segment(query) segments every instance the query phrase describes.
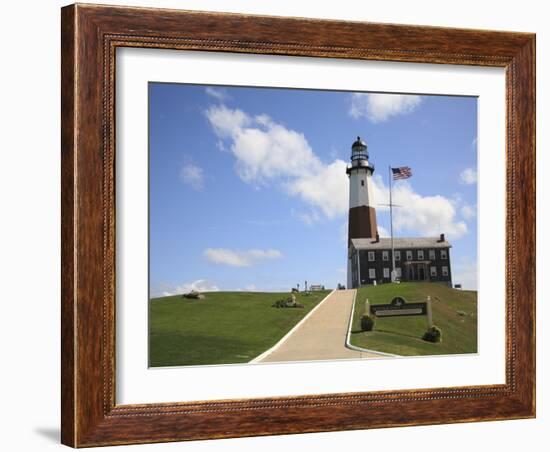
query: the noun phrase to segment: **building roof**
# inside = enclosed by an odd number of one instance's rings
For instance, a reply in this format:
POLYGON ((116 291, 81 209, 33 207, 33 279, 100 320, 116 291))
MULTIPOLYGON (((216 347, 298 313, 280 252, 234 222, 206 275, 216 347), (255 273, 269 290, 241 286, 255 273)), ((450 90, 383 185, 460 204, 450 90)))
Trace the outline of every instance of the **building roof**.
MULTIPOLYGON (((394 249, 429 248, 450 248, 451 246, 449 242, 445 240, 441 241, 439 236, 435 237, 414 237, 408 238, 400 237, 398 238, 394 237, 394 249)), ((391 238, 380 238, 378 242, 375 238, 356 238, 351 240, 352 244, 354 248, 363 250, 368 249, 368 250, 391 249, 391 238)))

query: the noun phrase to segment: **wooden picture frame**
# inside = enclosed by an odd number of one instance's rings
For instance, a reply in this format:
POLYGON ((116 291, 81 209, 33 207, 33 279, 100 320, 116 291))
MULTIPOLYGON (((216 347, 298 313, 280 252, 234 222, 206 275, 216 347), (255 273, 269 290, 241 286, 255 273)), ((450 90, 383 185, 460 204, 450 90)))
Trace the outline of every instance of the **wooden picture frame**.
POLYGON ((534 34, 321 20, 75 4, 62 8, 62 347, 61 351, 62 419, 62 443, 76 447, 219 438, 524 418, 535 417, 535 38, 534 34), (337 58, 502 67, 506 70, 506 364, 506 384, 497 385, 351 393, 200 402, 180 402, 139 405, 116 405, 115 400, 115 112, 115 51, 119 46, 337 58))

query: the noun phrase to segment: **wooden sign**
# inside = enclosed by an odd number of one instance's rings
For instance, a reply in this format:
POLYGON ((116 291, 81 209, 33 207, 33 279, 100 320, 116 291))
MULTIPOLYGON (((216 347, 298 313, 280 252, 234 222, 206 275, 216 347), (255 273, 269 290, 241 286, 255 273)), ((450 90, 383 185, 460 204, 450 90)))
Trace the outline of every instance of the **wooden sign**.
POLYGON ((370 305, 370 313, 377 317, 409 316, 426 315, 431 317, 430 301, 409 303, 402 297, 394 297, 389 304, 375 305, 370 305))

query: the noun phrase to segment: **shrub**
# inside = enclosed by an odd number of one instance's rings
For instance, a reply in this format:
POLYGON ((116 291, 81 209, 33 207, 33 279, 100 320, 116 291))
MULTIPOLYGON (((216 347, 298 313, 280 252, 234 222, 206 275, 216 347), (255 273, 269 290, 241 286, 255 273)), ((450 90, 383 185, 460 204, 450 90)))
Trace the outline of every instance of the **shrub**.
POLYGON ((183 294, 182 297, 188 299, 204 299, 205 297, 204 295, 199 292, 195 290, 192 290, 191 292, 183 294))
POLYGON ((364 331, 372 331, 374 327, 374 319, 372 316, 368 315, 363 315, 361 318, 361 330, 364 331))
POLYGON ((297 302, 291 297, 286 297, 288 298, 277 300, 272 306, 272 307, 281 308, 301 308, 305 307, 301 304, 297 302))
POLYGON ((442 332, 440 328, 436 326, 433 326, 427 330, 424 335, 422 339, 429 342, 435 343, 442 342, 442 332))

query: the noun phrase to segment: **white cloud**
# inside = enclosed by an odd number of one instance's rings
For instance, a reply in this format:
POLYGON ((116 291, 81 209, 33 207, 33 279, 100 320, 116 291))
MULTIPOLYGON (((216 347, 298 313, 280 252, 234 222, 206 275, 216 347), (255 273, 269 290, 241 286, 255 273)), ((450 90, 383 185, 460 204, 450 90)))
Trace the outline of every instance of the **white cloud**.
POLYGON ((358 118, 365 117, 373 123, 383 122, 394 116, 411 113, 419 106, 422 100, 420 96, 414 95, 366 93, 353 93, 351 99, 351 105, 349 113, 353 118, 358 118))
MULTIPOLYGON (((457 239, 469 232, 466 223, 457 219, 457 213, 454 201, 441 195, 425 196, 416 193, 408 181, 399 181, 393 185, 392 196, 392 201, 401 207, 393 208, 394 232, 409 231, 415 234, 427 236, 435 236, 440 233, 444 233, 453 239, 457 239)), ((389 190, 384 184, 382 179, 379 175, 372 178, 376 201, 380 204, 389 204, 389 190)), ((388 210, 387 206, 379 206, 376 210, 388 210)))
MULTIPOLYGON (((241 179, 246 182, 261 186, 273 182, 289 194, 303 200, 310 208, 302 212, 291 212, 295 216, 301 218, 306 224, 311 224, 323 218, 336 218, 345 215, 348 210, 348 178, 346 174, 346 163, 338 158, 328 164, 323 162, 316 156, 303 134, 275 122, 266 115, 253 117, 237 109, 232 110, 222 105, 210 107, 206 112, 213 129, 220 138, 229 140, 228 146, 236 159, 236 170, 241 179)), ((406 230, 410 233, 425 235, 436 235, 443 231, 451 238, 459 238, 467 232, 466 223, 456 220, 457 212, 453 201, 440 195, 424 196, 416 193, 407 181, 400 181, 394 185, 394 202, 405 206, 394 210, 394 226, 397 231, 406 230)), ((378 204, 388 204, 388 189, 385 185, 381 176, 377 173, 373 178, 373 197, 378 204)), ((377 210, 388 211, 388 206, 376 206, 377 210)), ((381 234, 388 235, 382 227, 381 234)))
POLYGON ((474 218, 476 215, 476 211, 475 206, 472 206, 466 204, 462 206, 461 211, 463 217, 468 220, 474 218))
POLYGON ((246 252, 246 253, 253 260, 267 259, 280 258, 282 257, 282 253, 280 251, 273 249, 262 250, 260 249, 253 249, 246 252))
POLYGON ((280 251, 273 249, 268 249, 264 250, 258 249, 253 249, 245 251, 227 249, 223 248, 208 248, 203 253, 204 257, 210 262, 217 264, 239 267, 247 267, 257 263, 262 260, 277 259, 283 256, 280 251))
POLYGON ((468 185, 475 184, 477 181, 477 171, 472 168, 467 168, 461 172, 459 178, 460 183, 468 185))
POLYGON ((219 287, 215 284, 204 279, 199 279, 194 281, 177 285, 166 285, 158 292, 159 296, 169 296, 191 292, 193 290, 200 292, 209 292, 220 291, 219 287))
POLYGON ((383 226, 377 225, 379 236, 383 238, 387 238, 390 237, 390 232, 385 228, 383 226))
POLYGON ((206 115, 216 134, 221 138, 233 137, 237 131, 241 130, 250 123, 250 117, 240 110, 236 109, 235 110, 227 108, 225 105, 211 106, 206 112, 206 115))
POLYGON ((202 190, 204 185, 204 179, 203 172, 202 168, 192 163, 188 163, 181 168, 180 173, 180 178, 185 184, 198 191, 202 190))
POLYGON ((303 135, 278 124, 270 124, 266 126, 257 122, 258 128, 242 128, 233 137, 232 151, 237 158, 237 169, 240 176, 244 181, 261 183, 267 179, 282 176, 293 176, 298 177, 310 171, 309 165, 316 167, 320 166, 320 162, 316 158, 303 135))
POLYGON ((455 262, 452 270, 453 284, 461 284, 463 289, 472 290, 477 290, 477 262, 476 262, 470 258, 462 257, 455 262))
POLYGON ((346 243, 347 243, 348 239, 348 223, 347 221, 341 225, 339 229, 339 234, 341 242, 346 243))
POLYGON ((216 146, 220 151, 224 151, 225 152, 226 150, 224 142, 220 139, 221 140, 217 140, 216 145, 216 146))
POLYGON ((346 173, 346 163, 341 160, 337 160, 327 165, 319 164, 315 172, 307 172, 288 184, 288 189, 291 194, 298 196, 309 204, 317 207, 329 218, 333 218, 339 215, 346 213, 348 209, 348 179, 346 173))
POLYGON ((248 284, 242 288, 238 288, 237 291, 252 292, 258 291, 258 289, 256 285, 254 284, 248 284))
POLYGON ((216 99, 221 102, 231 99, 229 95, 225 90, 220 88, 206 87, 205 90, 206 94, 216 99))
MULTIPOLYGON (((277 183, 280 189, 300 198, 329 218, 346 213, 348 198, 347 188, 346 163, 340 159, 326 165, 316 156, 303 134, 275 122, 267 115, 250 116, 238 109, 230 109, 223 105, 210 107, 206 112, 207 117, 218 137, 222 139, 228 139, 230 143, 225 147, 230 149, 236 159, 236 172, 243 181, 259 186, 264 186, 273 182, 277 183)), ((307 212, 300 215, 307 224, 318 220, 318 212, 307 212)))
POLYGON ((310 226, 322 220, 321 216, 320 215, 317 211, 313 210, 303 212, 299 212, 293 209, 291 209, 291 213, 294 217, 298 218, 305 223, 305 224, 310 226))

